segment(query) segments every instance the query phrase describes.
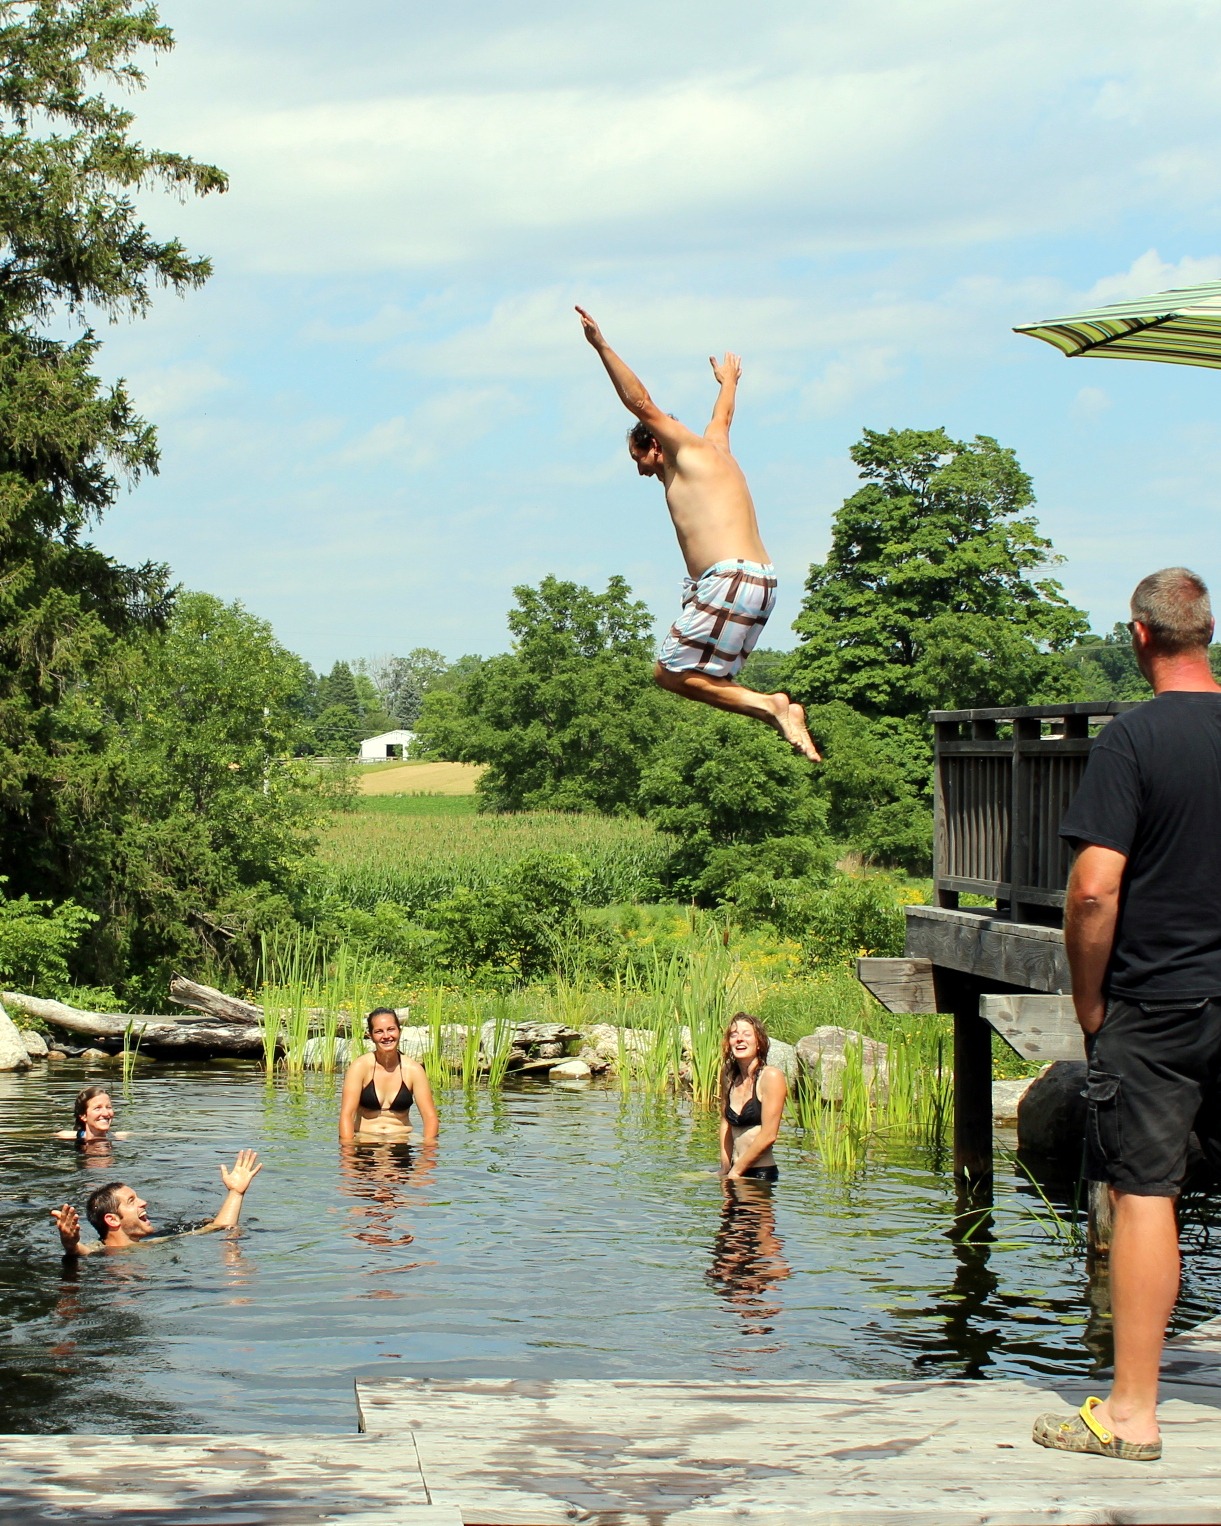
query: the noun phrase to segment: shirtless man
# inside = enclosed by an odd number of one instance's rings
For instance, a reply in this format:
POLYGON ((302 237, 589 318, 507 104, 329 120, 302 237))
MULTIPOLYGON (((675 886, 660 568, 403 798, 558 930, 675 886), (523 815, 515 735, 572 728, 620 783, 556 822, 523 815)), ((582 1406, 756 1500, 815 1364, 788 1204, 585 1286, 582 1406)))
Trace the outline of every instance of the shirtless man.
POLYGON ((807 730, 803 708, 783 693, 761 694, 733 681, 758 639, 775 602, 776 577, 760 537, 754 506, 744 475, 730 452, 729 436, 740 369, 739 357, 728 353, 720 364, 709 358, 720 389, 709 425, 701 437, 658 408, 639 379, 609 346, 592 316, 577 306, 586 337, 598 353, 621 401, 639 422, 628 434, 628 448, 640 475, 660 478, 688 573, 683 588, 683 610, 664 643, 653 674, 659 685, 679 695, 760 720, 777 730, 797 752, 817 763, 821 757, 807 730))
MULTIPOLYGON (((112 1183, 96 1189, 87 1200, 86 1215, 100 1237, 100 1244, 81 1245, 79 1215, 69 1203, 50 1211, 50 1215, 58 1228, 64 1253, 69 1256, 84 1256, 98 1252, 130 1249, 142 1241, 157 1237, 157 1232, 147 1215, 147 1205, 128 1184, 112 1183)), ((192 1233, 207 1233, 235 1226, 239 1220, 245 1193, 262 1167, 254 1150, 241 1150, 232 1167, 220 1166, 220 1177, 228 1192, 215 1217, 192 1233)))

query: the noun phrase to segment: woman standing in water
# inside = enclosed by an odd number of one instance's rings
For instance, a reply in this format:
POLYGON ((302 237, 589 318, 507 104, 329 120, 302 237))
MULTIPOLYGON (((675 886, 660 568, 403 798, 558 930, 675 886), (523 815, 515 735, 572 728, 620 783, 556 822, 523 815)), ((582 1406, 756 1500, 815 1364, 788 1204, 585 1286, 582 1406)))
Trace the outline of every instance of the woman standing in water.
POLYGON ((730 1020, 722 1044, 722 1113, 720 1133, 721 1174, 728 1180, 744 1178, 775 1182, 779 1172, 772 1154, 787 1094, 787 1081, 781 1069, 765 1064, 770 1041, 761 1021, 741 1011, 730 1020))
POLYGON ((435 1139, 439 1131, 438 1116, 424 1067, 400 1053, 401 1026, 394 1011, 385 1008, 372 1011, 366 1019, 366 1031, 374 1046, 372 1053, 359 1056, 349 1067, 344 1078, 339 1121, 339 1139, 346 1142, 356 1139, 405 1140, 411 1133, 409 1113, 413 1100, 420 1117, 425 1144, 435 1139))
POLYGON ((75 1128, 57 1131, 55 1138, 70 1140, 83 1144, 127 1138, 126 1132, 111 1131, 115 1112, 110 1096, 105 1086, 96 1085, 85 1088, 78 1093, 74 1106, 75 1128))

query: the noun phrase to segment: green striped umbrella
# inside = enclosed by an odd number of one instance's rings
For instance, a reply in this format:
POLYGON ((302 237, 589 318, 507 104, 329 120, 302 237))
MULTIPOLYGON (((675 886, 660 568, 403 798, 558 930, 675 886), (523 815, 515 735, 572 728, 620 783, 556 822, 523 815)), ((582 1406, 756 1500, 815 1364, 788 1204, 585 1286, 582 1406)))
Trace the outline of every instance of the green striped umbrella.
POLYGON ((1014 331, 1047 341, 1068 357, 1093 356, 1221 367, 1221 281, 1159 293, 1138 300, 1118 303, 1067 317, 1017 327, 1014 331))

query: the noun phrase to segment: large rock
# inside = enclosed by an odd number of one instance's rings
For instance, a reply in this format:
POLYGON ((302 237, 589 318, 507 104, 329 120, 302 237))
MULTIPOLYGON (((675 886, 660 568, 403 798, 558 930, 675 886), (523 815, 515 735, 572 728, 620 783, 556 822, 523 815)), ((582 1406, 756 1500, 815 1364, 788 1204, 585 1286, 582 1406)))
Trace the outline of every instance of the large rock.
POLYGON ((88 1063, 109 1063, 118 1058, 107 1051, 94 1047, 85 1048, 78 1057, 88 1063))
POLYGON ((767 1063, 781 1070, 790 1086, 797 1081, 799 1066, 796 1047, 786 1042, 770 1038, 768 1048, 767 1063))
MULTIPOLYGON (((303 1053, 303 1062, 305 1067, 311 1069, 324 1069, 326 1060, 326 1041, 323 1036, 319 1035, 310 1038, 306 1043, 303 1053)), ((349 1040, 345 1037, 336 1036, 332 1041, 332 1052, 331 1063, 333 1068, 346 1068, 349 1060, 349 1040)))
POLYGON ((47 1058, 48 1053, 48 1045, 42 1034, 35 1030, 24 1029, 19 1031, 28 1056, 31 1060, 47 1058))
POLYGON ((1030 1085, 1018 1105, 1017 1118, 1019 1148, 1046 1156, 1063 1158, 1070 1162, 1079 1160, 1085 1135, 1087 1106, 1083 1093, 1086 1080, 1086 1063, 1079 1061, 1057 1061, 1047 1066, 1030 1085))
POLYGON ((548 1071, 548 1080, 553 1081, 586 1081, 590 1079, 592 1073, 590 1065, 577 1058, 562 1061, 548 1071))
POLYGON ((608 1065, 618 1065, 621 1037, 624 1050, 629 1056, 648 1053, 653 1041, 652 1031, 617 1027, 611 1024, 600 1023, 591 1025, 584 1035, 585 1040, 581 1053, 588 1062, 591 1054, 608 1065))
POLYGON ((851 1047, 859 1047, 865 1080, 872 1090, 884 1094, 888 1083, 887 1068, 887 1046, 879 1041, 870 1040, 856 1031, 836 1026, 823 1026, 799 1040, 796 1046, 796 1055, 800 1070, 818 1087, 822 1100, 834 1102, 842 1099, 846 1052, 851 1047))
POLYGON ((997 1080, 992 1083, 992 1101, 993 1123, 999 1126, 1012 1127, 1016 1126, 1019 1107, 1022 1099, 1033 1083, 1033 1079, 1028 1077, 1020 1079, 997 1080))
POLYGON ((22 1070, 30 1068, 31 1060, 21 1034, 1 1004, 0 1006, 0 1071, 11 1071, 22 1070))

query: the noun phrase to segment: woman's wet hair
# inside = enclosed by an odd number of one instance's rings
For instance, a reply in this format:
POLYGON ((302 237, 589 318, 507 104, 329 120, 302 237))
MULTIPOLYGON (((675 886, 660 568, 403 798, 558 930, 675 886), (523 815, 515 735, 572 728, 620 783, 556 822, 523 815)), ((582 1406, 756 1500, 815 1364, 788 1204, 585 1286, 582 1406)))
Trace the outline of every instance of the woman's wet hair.
POLYGON ((388 1016, 394 1021, 397 1028, 401 1029, 401 1023, 394 1009, 383 1007, 372 1010, 366 1017, 366 1034, 372 1037, 372 1027, 374 1019, 380 1016, 388 1016))
POLYGON ((75 1099, 74 1110, 75 1120, 79 1128, 84 1126, 86 1110, 89 1102, 99 1095, 109 1095, 109 1088, 105 1085, 92 1085, 81 1090, 75 1099))
POLYGON ((760 1069, 766 1064, 770 1041, 761 1019, 740 1010, 732 1016, 723 1035, 721 1051, 722 1061, 722 1083, 723 1101, 727 1097, 737 1070, 737 1063, 731 1051, 731 1037, 734 1026, 739 1023, 746 1023, 753 1029, 757 1043, 758 1062, 760 1069))

